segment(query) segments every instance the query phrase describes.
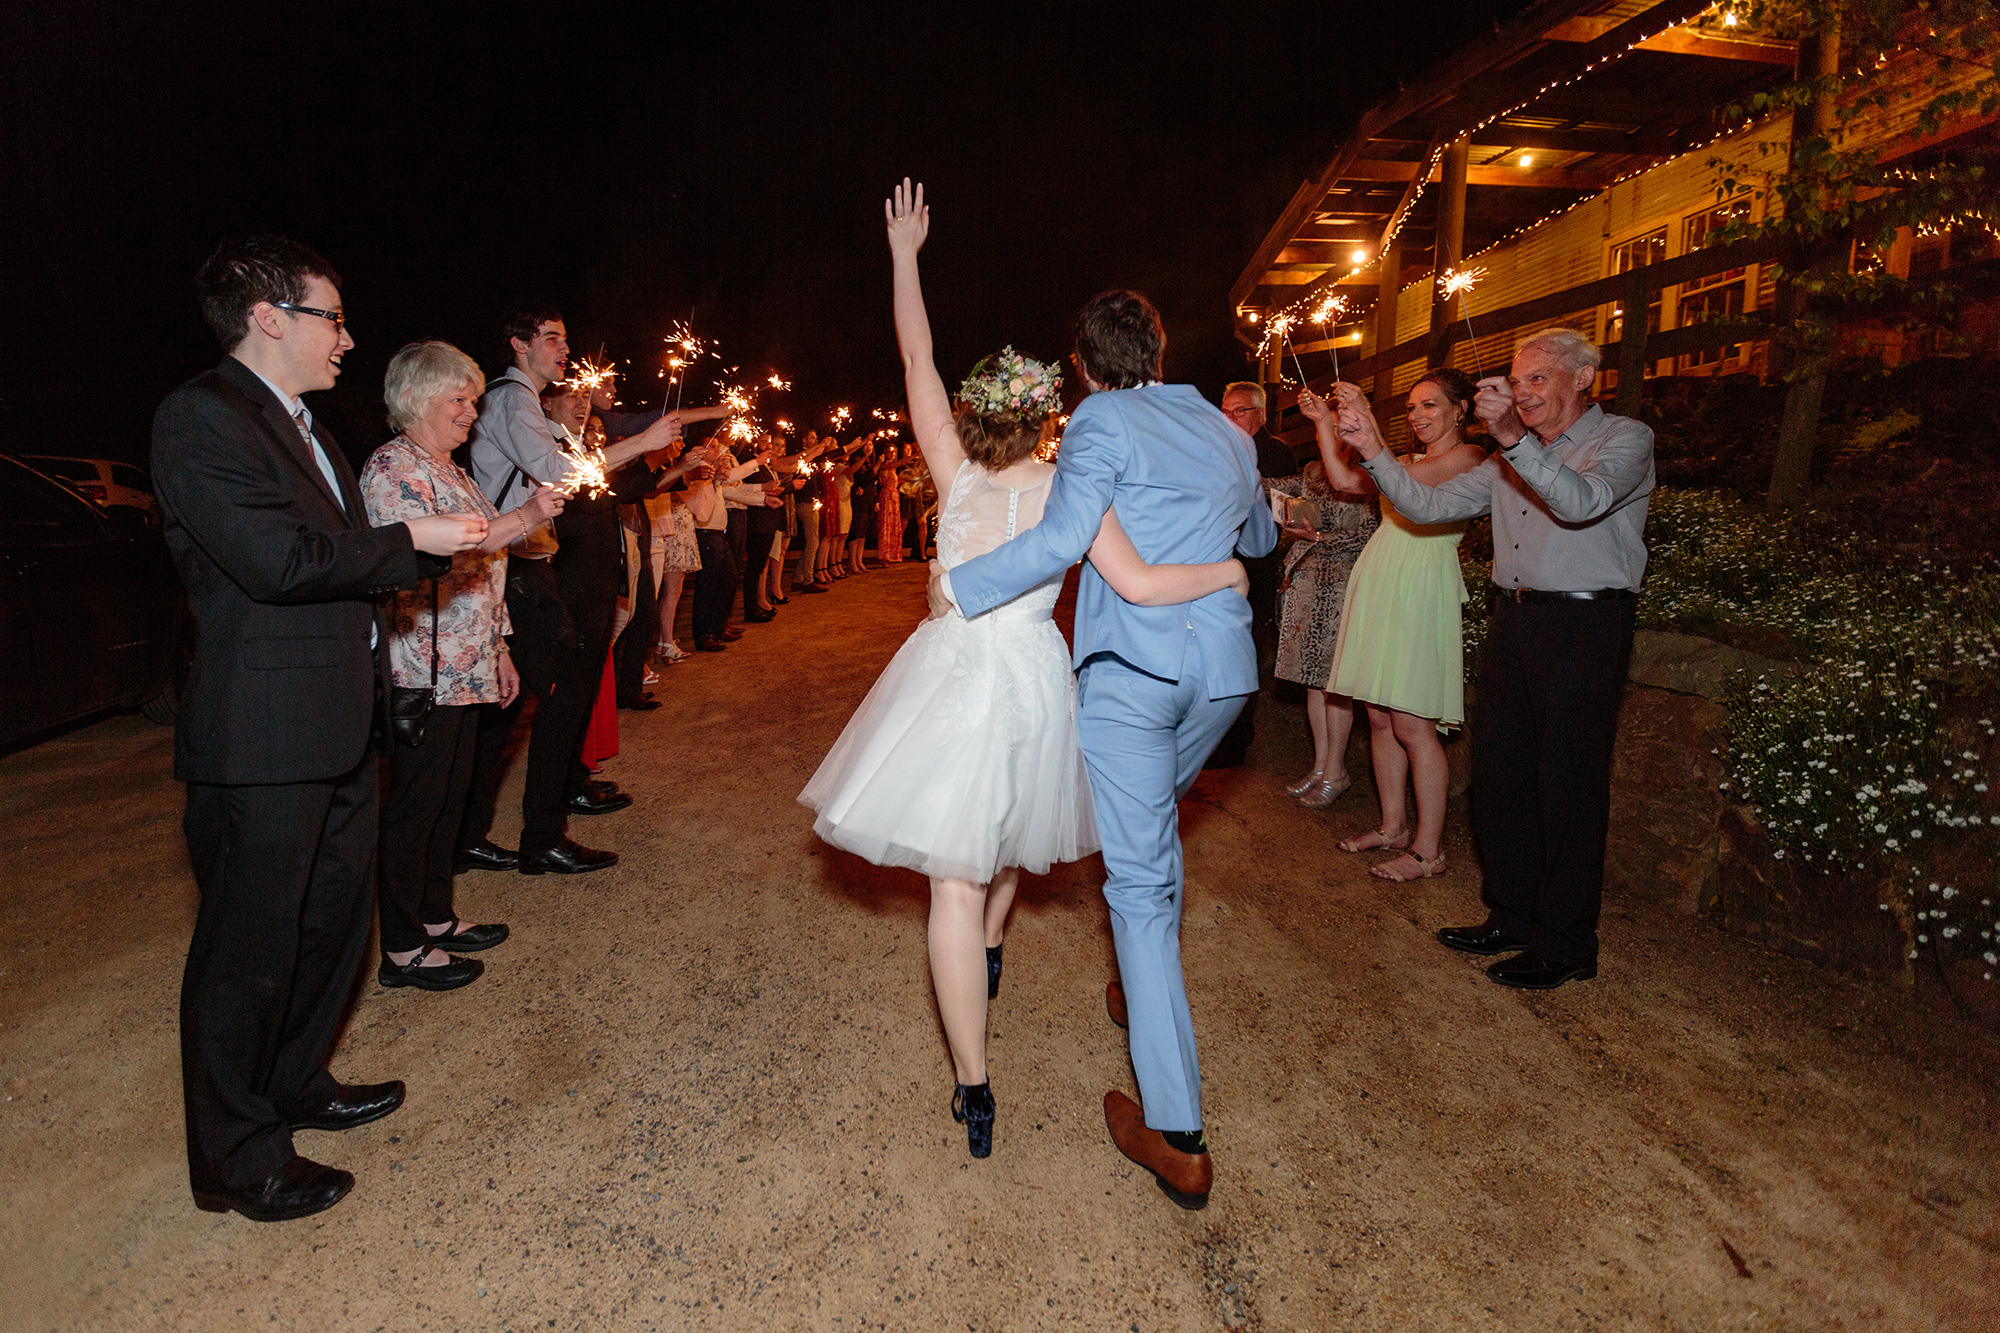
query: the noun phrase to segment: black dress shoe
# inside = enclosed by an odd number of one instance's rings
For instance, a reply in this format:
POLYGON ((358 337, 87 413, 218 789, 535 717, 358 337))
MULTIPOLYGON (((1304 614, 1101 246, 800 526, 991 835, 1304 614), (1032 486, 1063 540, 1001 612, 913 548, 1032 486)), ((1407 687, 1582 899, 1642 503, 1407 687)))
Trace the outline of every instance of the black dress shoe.
POLYGON ((776 619, 776 610, 764 611, 753 608, 744 613, 744 619, 746 623, 767 623, 776 619))
POLYGON ((336 1131, 348 1129, 383 1118, 400 1107, 405 1099, 405 1083, 397 1080, 371 1085, 343 1085, 329 1103, 315 1110, 288 1116, 287 1123, 291 1128, 336 1131))
POLYGON ((1549 990, 1559 987, 1569 980, 1586 980, 1596 978, 1597 971, 1594 963, 1572 965, 1553 962, 1532 951, 1528 951, 1488 967, 1486 971, 1489 978, 1498 984, 1520 989, 1549 990))
POLYGON ((351 1173, 295 1155, 252 1191, 194 1187, 193 1198, 200 1209, 213 1212, 235 1211, 252 1220, 262 1222, 288 1221, 309 1216, 330 1208, 350 1191, 355 1181, 351 1173))
POLYGON ((616 705, 619 710, 626 711, 651 711, 664 706, 649 695, 637 700, 621 700, 616 705))
POLYGON ((609 780, 601 780, 592 778, 586 780, 583 785, 584 790, 599 799, 603 799, 622 794, 622 789, 616 782, 609 780))
POLYGON ((775 605, 788 605, 790 597, 775 597, 771 599, 775 605))
POLYGON ((1482 956, 1521 951, 1529 947, 1526 941, 1513 937, 1490 925, 1483 925, 1475 927, 1448 927, 1439 930, 1435 935, 1439 942, 1452 949, 1482 956))
POLYGON ((453 874, 459 874, 474 870, 505 871, 516 869, 518 865, 518 856, 513 852, 498 846, 489 840, 483 839, 456 851, 453 860, 453 874))
POLYGON ((696 639, 696 652, 713 653, 726 651, 726 645, 716 638, 696 639))
POLYGON ((606 814, 629 807, 633 802, 630 795, 621 791, 615 791, 606 795, 599 795, 587 789, 568 798, 565 803, 565 809, 574 814, 591 815, 606 814))
POLYGON ((509 937, 509 928, 503 923, 476 924, 459 927, 460 923, 454 922, 452 931, 430 937, 430 946, 451 953, 477 952, 497 946, 509 937))
POLYGON ((406 964, 396 964, 385 957, 378 971, 378 982, 385 987, 413 986, 432 991, 449 991, 468 985, 483 973, 484 963, 475 959, 451 958, 447 964, 424 966, 421 960, 431 951, 429 947, 406 964))
POLYGON ((723 630, 719 636, 720 640, 725 643, 732 643, 743 638, 744 631, 740 627, 732 626, 723 630))
POLYGON ((553 846, 543 851, 531 853, 524 850, 519 867, 520 873, 531 875, 546 873, 577 874, 605 869, 618 863, 617 853, 586 848, 565 837, 553 846))

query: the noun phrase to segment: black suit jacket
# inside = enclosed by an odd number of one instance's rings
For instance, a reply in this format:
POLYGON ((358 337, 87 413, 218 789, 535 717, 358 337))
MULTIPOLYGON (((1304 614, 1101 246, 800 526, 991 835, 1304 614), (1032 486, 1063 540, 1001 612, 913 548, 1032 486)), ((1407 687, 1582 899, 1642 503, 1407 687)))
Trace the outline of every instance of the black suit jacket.
POLYGON ((164 532, 182 576, 195 629, 195 660, 177 715, 175 776, 182 781, 218 784, 289 783, 333 778, 352 769, 366 753, 373 719, 376 667, 369 643, 378 595, 448 571, 449 559, 418 554, 405 524, 371 529, 351 467, 324 429, 314 429, 337 477, 343 509, 278 398, 253 372, 232 357, 175 390, 155 413, 151 462, 164 532))

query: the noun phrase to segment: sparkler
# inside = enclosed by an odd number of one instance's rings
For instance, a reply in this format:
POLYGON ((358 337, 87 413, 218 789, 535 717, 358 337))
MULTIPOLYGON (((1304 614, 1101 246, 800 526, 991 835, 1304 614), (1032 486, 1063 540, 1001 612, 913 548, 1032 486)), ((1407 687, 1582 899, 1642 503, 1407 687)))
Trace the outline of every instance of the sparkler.
POLYGON ((600 456, 579 443, 573 447, 560 451, 560 456, 569 466, 571 474, 562 485, 567 494, 574 495, 584 493, 593 499, 609 490, 609 482, 600 456))
POLYGON ((1467 327, 1469 344, 1468 353, 1476 371, 1478 364, 1476 338, 1470 318, 1466 296, 1486 273, 1485 268, 1453 268, 1440 275, 1439 284, 1448 302, 1455 295, 1460 301, 1462 315, 1467 327))
POLYGON ((851 419, 852 413, 850 408, 843 406, 834 409, 831 415, 831 420, 836 430, 846 426, 851 419))
POLYGON ((1337 384, 1340 380, 1340 375, 1337 346, 1338 340, 1338 317, 1346 313, 1348 306, 1347 299, 1329 291, 1309 315, 1310 320, 1327 331, 1329 353, 1333 363, 1334 379, 1337 384))

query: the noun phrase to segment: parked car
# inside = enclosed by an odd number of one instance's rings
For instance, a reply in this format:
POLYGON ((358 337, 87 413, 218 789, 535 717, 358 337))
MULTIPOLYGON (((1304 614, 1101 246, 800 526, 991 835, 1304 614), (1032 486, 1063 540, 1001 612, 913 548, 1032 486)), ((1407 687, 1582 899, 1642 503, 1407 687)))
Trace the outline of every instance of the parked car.
POLYGON ((176 686, 183 672, 185 600, 163 536, 140 521, 118 518, 16 458, 0 455, 0 652, 6 655, 0 674, 0 747, 106 709, 143 706, 154 721, 171 722, 176 686))
POLYGON ((157 516, 151 476, 138 466, 113 460, 42 455, 24 455, 21 460, 42 473, 64 483, 97 504, 110 508, 125 507, 142 511, 149 522, 157 516))

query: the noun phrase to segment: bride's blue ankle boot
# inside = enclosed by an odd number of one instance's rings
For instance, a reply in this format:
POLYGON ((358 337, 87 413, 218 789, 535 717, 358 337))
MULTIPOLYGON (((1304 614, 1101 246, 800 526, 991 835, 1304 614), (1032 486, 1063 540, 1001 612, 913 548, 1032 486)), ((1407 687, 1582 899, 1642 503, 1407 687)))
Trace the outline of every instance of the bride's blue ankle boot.
POLYGON ((967 1126, 969 1154, 976 1159, 990 1156, 996 1108, 989 1081, 978 1085, 956 1085, 951 1110, 955 1120, 967 1126))

